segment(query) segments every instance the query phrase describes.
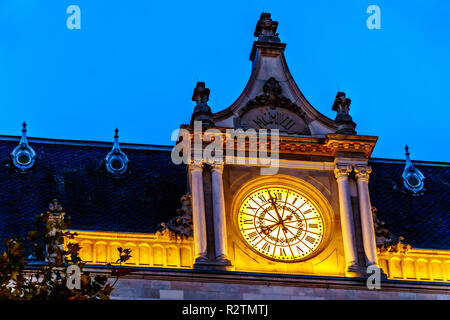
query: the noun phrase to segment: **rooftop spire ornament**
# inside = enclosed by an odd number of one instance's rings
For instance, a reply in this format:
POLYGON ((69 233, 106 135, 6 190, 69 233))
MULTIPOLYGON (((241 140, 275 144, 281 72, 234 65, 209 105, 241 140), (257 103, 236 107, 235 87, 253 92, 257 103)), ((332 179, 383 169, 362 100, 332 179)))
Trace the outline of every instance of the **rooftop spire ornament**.
POLYGON ((280 42, 280 38, 276 32, 278 26, 278 22, 271 19, 271 14, 262 12, 260 18, 258 21, 254 33, 254 37, 258 37, 258 41, 265 42, 280 42))
POLYGON ((208 126, 213 126, 214 124, 212 118, 212 113, 210 108, 207 103, 209 99, 210 89, 205 87, 205 82, 197 82, 196 86, 193 93, 192 101, 196 101, 196 105, 193 112, 191 120, 191 126, 194 121, 202 121, 203 125, 208 126))
POLYGON ((22 172, 24 172, 31 168, 35 164, 36 155, 35 151, 29 146, 27 139, 26 133, 27 131, 26 126, 26 122, 23 122, 22 135, 19 145, 15 147, 11 153, 12 161, 16 168, 22 172))
POLYGON ((335 120, 338 126, 336 133, 343 134, 356 135, 356 130, 355 132, 356 125, 353 121, 349 113, 349 107, 352 99, 346 98, 345 92, 338 92, 335 101, 333 105, 332 110, 337 112, 335 120))
POLYGON ((115 176, 119 176, 126 172, 129 160, 125 153, 121 151, 118 140, 119 138, 118 132, 119 132, 118 128, 115 129, 114 143, 112 149, 108 154, 105 159, 106 169, 115 176))

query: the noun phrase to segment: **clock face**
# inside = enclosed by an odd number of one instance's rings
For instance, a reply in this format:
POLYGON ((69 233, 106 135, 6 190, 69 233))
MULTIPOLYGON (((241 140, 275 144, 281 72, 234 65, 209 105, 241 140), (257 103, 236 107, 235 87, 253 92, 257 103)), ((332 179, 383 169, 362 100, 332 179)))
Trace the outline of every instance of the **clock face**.
POLYGON ((291 188, 275 185, 261 187, 249 193, 240 204, 238 216, 238 226, 243 237, 250 246, 259 253, 273 260, 288 262, 303 260, 317 250, 323 238, 324 229, 322 216, 315 204, 299 191, 291 188))

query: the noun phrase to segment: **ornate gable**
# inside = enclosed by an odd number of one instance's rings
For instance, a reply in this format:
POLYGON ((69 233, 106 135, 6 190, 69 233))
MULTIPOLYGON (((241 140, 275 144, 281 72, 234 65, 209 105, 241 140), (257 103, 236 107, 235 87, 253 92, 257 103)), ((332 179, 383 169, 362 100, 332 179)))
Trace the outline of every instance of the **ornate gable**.
POLYGON ((251 76, 244 90, 238 99, 229 107, 213 115, 213 120, 216 126, 247 129, 279 129, 281 135, 296 135, 320 137, 328 133, 336 133, 338 126, 336 122, 323 115, 313 108, 303 95, 290 74, 284 55, 285 44, 281 43, 276 30, 279 23, 272 20, 269 13, 263 13, 257 23, 254 35, 259 38, 253 44, 250 60, 253 62, 251 76))

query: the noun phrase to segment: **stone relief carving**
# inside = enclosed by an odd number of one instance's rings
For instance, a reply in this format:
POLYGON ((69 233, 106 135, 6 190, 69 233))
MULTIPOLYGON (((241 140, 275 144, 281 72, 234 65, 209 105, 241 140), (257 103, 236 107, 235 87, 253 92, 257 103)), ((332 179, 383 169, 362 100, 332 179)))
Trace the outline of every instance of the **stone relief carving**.
POLYGON ((239 112, 239 117, 236 126, 244 129, 254 128, 252 129, 279 129, 281 133, 305 135, 312 135, 308 125, 312 121, 302 109, 288 98, 282 95, 282 87, 275 78, 272 77, 266 81, 263 87, 263 93, 248 102, 239 112))
POLYGON ((180 200, 181 204, 181 208, 177 210, 177 216, 166 222, 161 223, 158 228, 157 235, 159 238, 177 239, 177 240, 186 239, 193 236, 192 211, 191 199, 191 195, 187 194, 182 196, 180 200))
POLYGON ((404 253, 408 252, 411 248, 411 246, 402 242, 405 239, 401 236, 397 237, 391 232, 386 228, 384 227, 385 223, 377 218, 377 208, 372 206, 372 213, 375 232, 376 243, 377 247, 380 252, 397 252, 404 253))

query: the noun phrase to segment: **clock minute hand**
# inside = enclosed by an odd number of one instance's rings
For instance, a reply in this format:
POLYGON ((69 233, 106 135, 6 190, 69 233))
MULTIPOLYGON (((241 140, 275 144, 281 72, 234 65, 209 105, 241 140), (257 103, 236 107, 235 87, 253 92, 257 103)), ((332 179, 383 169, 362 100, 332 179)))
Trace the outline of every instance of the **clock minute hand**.
POLYGON ((276 213, 279 220, 278 224, 279 223, 283 221, 279 213, 275 204, 275 202, 271 195, 269 191, 268 192, 270 200, 270 202, 276 213))

